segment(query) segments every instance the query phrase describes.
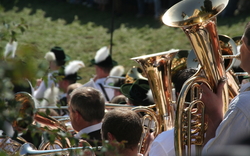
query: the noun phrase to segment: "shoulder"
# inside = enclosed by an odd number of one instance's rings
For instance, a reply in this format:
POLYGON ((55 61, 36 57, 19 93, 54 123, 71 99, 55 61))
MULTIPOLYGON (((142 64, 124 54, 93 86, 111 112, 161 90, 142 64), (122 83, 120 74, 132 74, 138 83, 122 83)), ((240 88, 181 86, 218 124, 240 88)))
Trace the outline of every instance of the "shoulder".
POLYGON ((238 109, 243 112, 247 115, 248 115, 248 113, 250 118, 250 113, 249 115, 250 109, 250 91, 246 91, 241 93, 233 99, 230 104, 229 109, 230 110, 238 109))
POLYGON ((95 89, 95 83, 92 78, 89 80, 89 81, 84 84, 83 83, 83 87, 94 87, 95 89))
POLYGON ((165 131, 158 135, 153 142, 150 149, 149 154, 152 155, 173 156, 175 155, 174 142, 174 129, 170 129, 172 130, 165 131))

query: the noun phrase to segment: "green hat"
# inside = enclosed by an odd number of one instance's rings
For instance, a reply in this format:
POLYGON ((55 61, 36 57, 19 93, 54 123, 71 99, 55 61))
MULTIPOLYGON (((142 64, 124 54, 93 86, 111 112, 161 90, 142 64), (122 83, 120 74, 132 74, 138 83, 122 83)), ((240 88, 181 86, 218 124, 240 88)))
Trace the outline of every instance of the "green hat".
POLYGON ((118 63, 112 59, 111 54, 110 56, 109 48, 105 46, 106 47, 103 47, 96 52, 95 58, 91 60, 91 63, 98 66, 107 67, 112 67, 117 65, 118 63))
POLYGON ((54 74, 54 77, 58 77, 59 76, 64 80, 70 80, 75 81, 80 80, 83 78, 77 74, 78 70, 83 67, 85 67, 84 63, 82 61, 76 60, 74 60, 70 62, 69 63, 66 67, 62 66, 60 69, 58 73, 54 74))
POLYGON ((47 52, 45 56, 46 60, 51 61, 56 61, 59 66, 61 66, 65 64, 66 62, 70 60, 70 57, 67 55, 65 53, 63 49, 63 48, 56 46, 54 47, 48 52, 47 52))
POLYGON ((152 104, 154 104, 154 102, 150 96, 149 98, 150 93, 149 95, 150 90, 151 92, 150 87, 148 81, 144 79, 137 79, 134 83, 128 84, 123 84, 120 89, 123 95, 124 95, 132 101, 134 105, 141 105, 146 106, 152 104))

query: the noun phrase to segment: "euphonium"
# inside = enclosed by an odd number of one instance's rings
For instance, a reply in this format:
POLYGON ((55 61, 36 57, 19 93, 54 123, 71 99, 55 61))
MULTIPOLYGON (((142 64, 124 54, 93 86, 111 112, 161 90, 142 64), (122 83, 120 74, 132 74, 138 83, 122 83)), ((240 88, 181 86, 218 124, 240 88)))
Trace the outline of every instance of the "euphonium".
MULTIPOLYGON (((225 70, 218 37, 216 25, 217 20, 216 16, 225 8, 228 3, 228 0, 183 0, 170 8, 162 17, 163 23, 172 27, 180 27, 185 33, 189 39, 197 57, 200 65, 199 71, 184 83, 177 101, 177 107, 175 123, 175 147, 176 155, 185 155, 186 151, 188 155, 191 155, 191 144, 196 145, 197 156, 201 154, 202 146, 204 142, 204 136, 207 124, 205 124, 204 113, 205 112, 204 103, 200 100, 198 95, 190 104, 185 104, 185 98, 189 90, 195 85, 200 93, 199 84, 204 83, 208 85, 215 92, 219 81, 226 76, 225 70)), ((227 111, 228 98, 227 85, 224 85, 223 94, 223 112, 227 111)))

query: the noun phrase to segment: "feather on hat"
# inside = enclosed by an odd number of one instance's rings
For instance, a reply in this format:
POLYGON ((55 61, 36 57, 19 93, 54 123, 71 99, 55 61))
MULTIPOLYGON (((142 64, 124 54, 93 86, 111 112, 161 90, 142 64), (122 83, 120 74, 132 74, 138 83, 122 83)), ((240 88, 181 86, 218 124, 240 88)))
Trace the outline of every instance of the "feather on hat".
POLYGON ((110 55, 109 50, 110 49, 106 46, 103 47, 96 52, 95 59, 95 63, 97 64, 103 61, 110 55))
POLYGON ((82 61, 76 60, 72 60, 74 61, 68 62, 70 63, 66 66, 64 71, 66 76, 72 74, 76 73, 80 68, 85 67, 85 65, 82 61))
POLYGON ((5 59, 9 54, 10 53, 11 53, 11 57, 14 58, 15 56, 16 51, 18 43, 19 42, 13 41, 12 43, 8 42, 5 47, 4 55, 5 59))
POLYGON ((46 53, 44 58, 48 61, 55 61, 56 59, 55 54, 52 52, 48 52, 46 53))
POLYGON ((95 58, 91 60, 91 63, 98 66, 108 67, 112 67, 117 65, 117 62, 113 60, 112 59, 111 55, 110 54, 109 48, 106 46, 103 47, 96 52, 95 58))
POLYGON ((60 74, 66 76, 62 79, 73 80, 78 80, 82 79, 77 73, 80 68, 85 67, 84 63, 82 61, 76 60, 74 60, 70 62, 69 63, 64 69, 63 74, 60 74))
POLYGON ((113 66, 112 70, 111 70, 109 75, 112 76, 122 76, 123 75, 125 70, 123 66, 121 65, 119 65, 114 67, 113 66))
MULTIPOLYGON (((109 76, 114 77, 114 76, 119 77, 125 77, 124 71, 125 71, 124 67, 122 65, 118 65, 118 66, 113 67, 110 72, 109 76)), ((124 84, 124 79, 117 78, 113 78, 115 79, 111 79, 113 80, 107 84, 111 86, 119 87, 124 84)))

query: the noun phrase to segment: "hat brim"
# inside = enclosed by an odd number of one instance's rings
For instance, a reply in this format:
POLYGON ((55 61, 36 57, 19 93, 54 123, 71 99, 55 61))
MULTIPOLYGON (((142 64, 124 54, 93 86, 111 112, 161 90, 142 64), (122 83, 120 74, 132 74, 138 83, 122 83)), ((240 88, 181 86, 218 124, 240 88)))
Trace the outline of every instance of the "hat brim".
POLYGON ((91 65, 94 65, 106 67, 112 67, 118 65, 118 62, 113 60, 112 61, 111 65, 110 63, 96 63, 94 58, 93 60, 92 58, 91 63, 91 65))
POLYGON ((66 62, 72 59, 69 57, 71 56, 65 55, 65 60, 63 61, 67 61, 66 62))
POLYGON ((122 94, 128 98, 130 98, 129 93, 130 89, 133 84, 132 83, 130 84, 123 84, 120 88, 120 92, 121 90, 122 94))

